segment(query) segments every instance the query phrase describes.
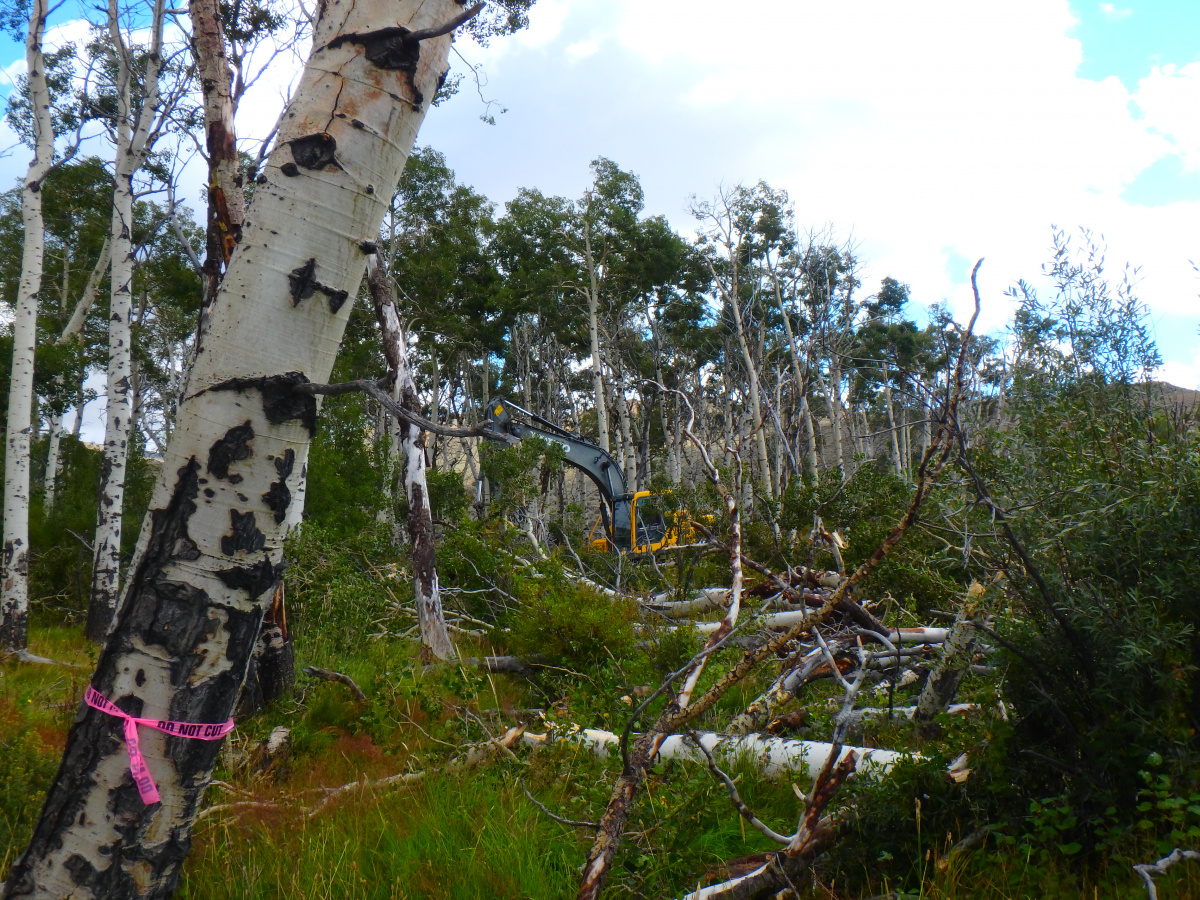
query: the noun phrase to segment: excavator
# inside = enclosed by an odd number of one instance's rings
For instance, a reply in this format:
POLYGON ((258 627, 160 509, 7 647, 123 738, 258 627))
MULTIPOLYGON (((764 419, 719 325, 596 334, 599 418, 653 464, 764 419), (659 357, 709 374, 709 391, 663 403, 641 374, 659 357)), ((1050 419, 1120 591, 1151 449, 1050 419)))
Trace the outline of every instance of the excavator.
POLYGON ((600 516, 592 535, 601 527, 603 536, 593 539, 590 545, 598 551, 643 554, 674 546, 691 541, 693 537, 687 512, 681 511, 664 511, 661 496, 648 491, 628 492, 622 468, 610 454, 594 443, 504 399, 492 400, 487 413, 486 428, 519 440, 529 437, 536 437, 561 447, 564 452, 564 462, 580 470, 592 480, 601 495, 600 516), (514 419, 511 412, 519 413, 535 424, 514 419))

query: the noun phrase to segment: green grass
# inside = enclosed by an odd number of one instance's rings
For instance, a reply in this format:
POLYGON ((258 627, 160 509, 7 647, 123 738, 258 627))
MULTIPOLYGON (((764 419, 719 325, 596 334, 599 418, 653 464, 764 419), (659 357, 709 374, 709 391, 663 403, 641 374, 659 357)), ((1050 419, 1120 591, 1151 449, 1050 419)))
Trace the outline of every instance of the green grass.
MULTIPOLYGON (((206 817, 198 826, 178 896, 192 900, 380 898, 556 898, 572 895, 592 833, 552 822, 526 801, 520 779, 546 804, 570 819, 596 820, 603 811, 618 761, 601 762, 569 743, 536 752, 517 746, 515 759, 500 756, 469 772, 445 773, 446 762, 485 736, 470 711, 497 734, 513 719, 507 711, 541 702, 521 683, 456 667, 428 668, 416 659, 410 642, 378 638, 338 656, 324 643, 318 655, 301 653, 300 662, 331 666, 351 674, 369 696, 355 702, 344 686, 302 679, 300 695, 238 726, 206 801, 210 805, 254 801, 206 817), (422 782, 391 790, 353 792, 309 816, 329 787, 415 770, 430 773, 422 782), (293 729, 292 755, 265 772, 254 765, 251 750, 279 723, 293 729)), ((1142 897, 1145 893, 1127 860, 1152 860, 1160 854, 1154 841, 1131 834, 1128 847, 1084 865, 1056 851, 1054 838, 1038 838, 1034 825, 939 872, 935 862, 969 825, 938 834, 927 818, 921 843, 913 848, 899 838, 915 833, 912 794, 931 787, 916 775, 897 778, 895 788, 856 786, 845 798, 890 820, 890 829, 854 828, 803 887, 805 898, 856 898, 906 888, 929 900, 1015 900, 1030 897, 1142 897), (908 854, 889 868, 875 859, 890 846, 908 854)), ((730 859, 770 849, 766 839, 742 823, 703 768, 676 760, 655 766, 634 810, 606 897, 679 897, 730 859)), ((23 847, 57 760, 87 672, 9 662, 0 666, 0 854, 6 867, 23 847)), ((765 779, 747 759, 729 764, 745 801, 778 830, 791 830, 799 808, 788 784, 765 779)), ((591 715, 610 725, 627 708, 617 700, 597 698, 564 675, 547 683, 571 705, 561 719, 591 715)), ((88 666, 95 651, 70 629, 34 627, 33 652, 88 666)), ((1200 867, 1184 863, 1158 881, 1160 898, 1200 897, 1200 867)), ((979 724, 948 722, 942 740, 948 753, 979 738, 979 724)), ((896 745, 913 736, 900 725, 878 724, 865 736, 874 743, 896 745)), ((808 696, 818 731, 828 717, 829 686, 808 696)), ((606 691, 620 686, 615 672, 591 674, 606 691)), ((967 688, 982 702, 994 688, 983 681, 967 688)), ((1055 820, 1043 814, 1030 820, 1052 830, 1055 820)), ((925 800, 928 817, 936 813, 936 798, 925 800)))

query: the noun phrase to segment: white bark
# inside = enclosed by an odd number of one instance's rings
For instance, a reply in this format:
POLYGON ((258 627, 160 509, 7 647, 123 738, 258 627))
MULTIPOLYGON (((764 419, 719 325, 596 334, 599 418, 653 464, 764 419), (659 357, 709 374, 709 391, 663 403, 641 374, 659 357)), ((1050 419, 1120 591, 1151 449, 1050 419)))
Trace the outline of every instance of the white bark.
POLYGON ((903 468, 901 462, 901 454, 899 437, 895 420, 890 382, 890 373, 888 364, 885 360, 883 364, 883 371, 885 402, 891 445, 893 467, 898 477, 903 475, 903 468))
POLYGON ((587 211, 585 210, 582 220, 582 231, 584 240, 585 264, 588 270, 589 282, 586 294, 588 309, 588 319, 591 350, 592 376, 598 425, 598 445, 608 453, 610 447, 609 431, 599 338, 599 286, 596 263, 594 259, 587 211))
MULTIPOLYGON (((456 656, 443 615, 436 563, 432 516, 426 477, 425 434, 417 425, 398 423, 401 474, 408 506, 408 528, 412 551, 414 599, 423 646, 438 659, 447 660, 456 656)), ((395 375, 394 396, 402 406, 415 412, 420 412, 415 379, 408 359, 406 342, 387 277, 374 255, 368 263, 368 278, 384 340, 385 352, 390 368, 395 375)))
POLYGON ((5 467, 3 552, 3 580, 0 595, 0 649, 26 649, 28 626, 28 533, 34 362, 39 294, 43 275, 44 251, 43 182, 52 165, 53 139, 49 92, 47 88, 42 49, 48 0, 32 0, 26 46, 29 96, 33 117, 34 154, 22 186, 22 221, 24 236, 20 281, 12 325, 13 359, 10 382, 5 467))
POLYGON ((90 602, 86 632, 93 641, 102 640, 112 620, 120 589, 120 563, 125 479, 133 413, 130 394, 132 386, 132 320, 131 285, 133 274, 132 238, 134 190, 132 180, 151 148, 150 134, 160 107, 159 76, 162 66, 164 1, 156 0, 151 26, 140 108, 136 116, 134 60, 121 30, 117 0, 109 0, 109 37, 116 51, 118 99, 113 209, 110 228, 111 260, 111 290, 108 320, 109 356, 107 369, 105 430, 90 602))
POLYGON ((48 444, 43 487, 43 510, 47 515, 55 505, 61 439, 63 431, 62 424, 62 414, 58 412, 53 412, 50 417, 48 432, 48 444))
POLYGON ((980 600, 984 593, 982 586, 975 582, 971 586, 942 647, 942 653, 937 665, 927 680, 917 703, 915 720, 924 725, 931 722, 935 716, 949 707, 965 674, 971 663, 980 624, 983 618, 980 600))
MULTIPOLYGON (((714 757, 731 759, 746 758, 753 760, 764 774, 774 777, 800 772, 814 778, 823 769, 833 749, 833 744, 816 741, 802 741, 756 735, 736 736, 709 732, 699 734, 701 743, 714 757)), ((912 754, 874 748, 843 747, 838 762, 850 752, 858 754, 857 772, 872 777, 879 777, 887 774, 897 761, 904 758, 917 758, 912 754)), ((618 752, 620 736, 611 732, 594 729, 584 729, 562 738, 591 751, 603 759, 613 752, 618 752)), ((688 735, 673 735, 665 738, 657 750, 660 759, 684 759, 704 764, 706 760, 702 752, 693 745, 688 735)), ((521 738, 528 746, 539 747, 551 740, 549 735, 527 733, 521 738)))
MULTIPOLYGON (((429 30, 463 17, 464 9, 452 0, 328 0, 314 26, 313 52, 296 92, 280 120, 278 141, 267 161, 239 244, 213 306, 206 340, 196 357, 146 521, 148 539, 90 683, 111 701, 142 716, 198 723, 222 722, 232 711, 264 614, 278 580, 293 488, 304 469, 316 420, 315 399, 301 388, 305 380, 327 381, 364 267, 363 242, 376 238, 385 208, 448 59, 449 36, 405 43, 412 71, 382 67, 393 60, 369 36, 383 25, 429 30)), ((78 713, 59 772, 30 843, 8 877, 9 897, 166 897, 177 880, 201 796, 210 779, 220 745, 143 732, 141 749, 164 802, 145 808, 131 780, 123 743, 112 739, 112 718, 87 706, 78 713)))
POLYGON ((78 335, 97 296, 103 276, 108 270, 111 260, 111 232, 104 240, 99 257, 86 284, 83 292, 69 320, 56 342, 60 346, 65 344, 78 335))

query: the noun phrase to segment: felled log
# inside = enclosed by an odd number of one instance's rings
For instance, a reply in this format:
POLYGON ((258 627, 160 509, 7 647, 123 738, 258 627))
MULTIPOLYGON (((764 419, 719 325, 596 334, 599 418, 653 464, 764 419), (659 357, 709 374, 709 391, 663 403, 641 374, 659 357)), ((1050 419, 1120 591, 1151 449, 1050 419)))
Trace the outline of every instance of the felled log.
POLYGON ((647 610, 669 617, 682 617, 728 607, 730 600, 730 589, 716 587, 701 590, 693 594, 688 600, 671 600, 671 593, 661 593, 653 595, 640 605, 647 610))
POLYGON ((926 683, 919 698, 914 719, 922 726, 928 726, 935 716, 947 708, 957 692, 960 683, 971 663, 978 630, 983 618, 981 599, 985 590, 977 582, 970 587, 952 628, 943 644, 941 657, 926 683))
MULTIPOLYGON (((802 771, 814 778, 823 770, 834 746, 830 742, 802 741, 756 735, 735 736, 708 732, 698 734, 702 746, 715 756, 734 758, 745 756, 756 760, 764 774, 775 776, 802 771)), ((916 755, 874 748, 843 747, 838 757, 838 762, 851 752, 857 755, 856 772, 873 777, 880 777, 886 774, 899 759, 916 755)), ((583 729, 563 738, 591 751, 602 759, 619 750, 620 735, 597 729, 583 729)), ((671 735, 664 740, 658 752, 660 759, 683 759, 706 764, 704 753, 694 746, 687 735, 671 735)), ((552 735, 526 733, 521 740, 533 747, 543 746, 553 739, 552 735)))

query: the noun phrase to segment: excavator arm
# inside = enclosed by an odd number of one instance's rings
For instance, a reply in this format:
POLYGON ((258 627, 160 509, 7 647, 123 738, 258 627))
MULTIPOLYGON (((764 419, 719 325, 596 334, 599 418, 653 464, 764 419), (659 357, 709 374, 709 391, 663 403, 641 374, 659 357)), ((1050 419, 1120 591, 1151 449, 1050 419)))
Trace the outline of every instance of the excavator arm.
POLYGON ((616 548, 627 552, 634 549, 635 501, 641 496, 629 492, 620 466, 610 454, 597 445, 505 400, 496 399, 491 402, 487 415, 487 426, 497 432, 519 439, 534 436, 564 448, 564 462, 580 470, 591 479, 599 491, 602 499, 601 512, 607 536, 616 548), (510 410, 517 412, 538 424, 531 424, 513 419, 510 410))

